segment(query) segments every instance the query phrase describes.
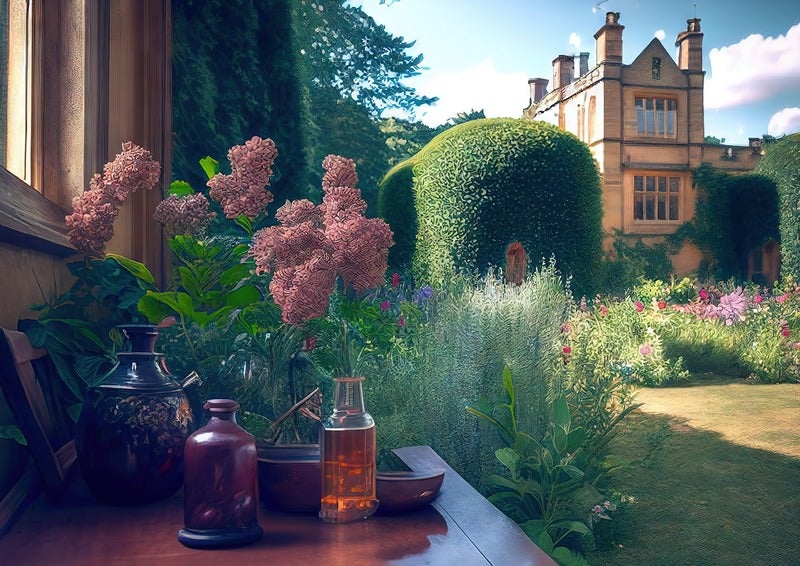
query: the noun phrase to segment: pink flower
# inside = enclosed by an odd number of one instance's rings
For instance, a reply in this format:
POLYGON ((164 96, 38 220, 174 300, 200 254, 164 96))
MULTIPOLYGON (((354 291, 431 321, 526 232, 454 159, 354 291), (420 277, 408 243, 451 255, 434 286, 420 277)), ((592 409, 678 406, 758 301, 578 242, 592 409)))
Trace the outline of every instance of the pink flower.
POLYGON ((571 327, 569 323, 568 322, 564 322, 561 326, 561 332, 565 334, 569 334, 571 331, 571 327))
POLYGON ((775 297, 776 302, 780 303, 784 303, 786 300, 788 296, 788 295, 784 293, 785 294, 780 295, 775 297))
POLYGON ((644 309, 644 304, 640 301, 635 301, 634 304, 634 306, 637 312, 642 312, 644 309))
POLYGON ((649 356, 652 352, 652 347, 649 343, 645 343, 645 344, 640 345, 639 350, 640 354, 644 356, 649 356))
POLYGON ((605 305, 601 305, 599 308, 599 314, 602 316, 606 316, 608 313, 608 309, 605 305))
POLYGON ((706 289, 704 287, 700 289, 699 294, 701 300, 706 301, 709 299, 709 295, 706 289))
POLYGON ((322 186, 323 190, 328 190, 334 187, 355 187, 358 182, 358 177, 356 171, 356 166, 353 160, 336 155, 329 155, 324 158, 322 165, 325 171, 322 181, 322 186))
POLYGON ((404 317, 402 316, 401 315, 398 319, 397 323, 398 327, 402 328, 406 326, 406 321, 404 317))
POLYGON ((665 309, 667 305, 666 301, 662 300, 659 300, 657 304, 658 308, 663 310, 664 309, 665 309))
POLYGON ((255 136, 243 145, 233 146, 228 153, 228 158, 231 164, 231 174, 227 175, 219 173, 207 182, 210 197, 220 203, 227 218, 234 219, 242 215, 252 218, 258 217, 273 200, 273 195, 266 187, 272 174, 272 166, 278 153, 273 140, 255 136))
POLYGON ((391 306, 391 302, 389 300, 385 300, 381 303, 380 307, 382 312, 388 311, 391 306))
POLYGON ((763 296, 759 294, 754 297, 754 300, 756 304, 761 304, 763 301, 763 296))
POLYGON ((565 354, 570 354, 571 352, 571 347, 567 345, 566 345, 562 347, 562 352, 565 354))
POLYGON ((398 288, 400 279, 399 273, 395 272, 392 276, 392 287, 396 289, 398 288))
POLYGON ((787 326, 785 326, 781 328, 781 335, 784 337, 789 337, 791 333, 791 331, 789 327, 787 326))
POLYGON ((179 197, 175 195, 171 195, 159 203, 153 215, 153 219, 162 224, 168 236, 172 236, 180 234, 193 234, 202 226, 208 223, 217 214, 209 211, 209 202, 202 193, 195 193, 190 195, 179 197))

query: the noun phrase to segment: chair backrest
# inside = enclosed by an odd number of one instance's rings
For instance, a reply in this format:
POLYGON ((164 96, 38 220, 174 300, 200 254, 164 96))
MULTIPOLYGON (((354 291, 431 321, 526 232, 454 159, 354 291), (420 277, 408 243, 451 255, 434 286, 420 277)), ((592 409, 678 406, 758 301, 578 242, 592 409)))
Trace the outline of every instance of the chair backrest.
POLYGON ((25 334, 16 330, 0 329, 0 385, 19 427, 26 439, 33 459, 42 476, 46 491, 56 496, 64 490, 68 473, 76 458, 74 439, 74 426, 64 410, 58 392, 59 377, 45 350, 33 347, 25 334))

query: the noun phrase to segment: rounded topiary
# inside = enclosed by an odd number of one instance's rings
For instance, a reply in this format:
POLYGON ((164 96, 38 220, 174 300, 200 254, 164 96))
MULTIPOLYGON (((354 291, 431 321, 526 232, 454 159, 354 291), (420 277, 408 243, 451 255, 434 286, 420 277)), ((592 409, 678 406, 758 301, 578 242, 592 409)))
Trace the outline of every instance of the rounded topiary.
MULTIPOLYGON (((452 127, 436 137, 407 163, 396 168, 396 174, 407 174, 409 164, 413 169, 413 187, 418 226, 413 262, 414 275, 418 281, 439 284, 455 272, 484 272, 491 266, 502 266, 507 246, 516 239, 523 245, 533 266, 554 256, 561 272, 572 277, 573 291, 584 294, 594 289, 602 255, 601 192, 598 170, 589 149, 573 135, 546 123, 520 119, 495 118, 475 120, 452 127)), ((391 171, 383 183, 392 183, 391 171)))
POLYGON ((791 275, 796 280, 800 281, 800 132, 785 137, 778 141, 765 145, 765 154, 757 167, 756 171, 772 179, 777 186, 780 215, 779 223, 781 247, 781 276, 791 275))

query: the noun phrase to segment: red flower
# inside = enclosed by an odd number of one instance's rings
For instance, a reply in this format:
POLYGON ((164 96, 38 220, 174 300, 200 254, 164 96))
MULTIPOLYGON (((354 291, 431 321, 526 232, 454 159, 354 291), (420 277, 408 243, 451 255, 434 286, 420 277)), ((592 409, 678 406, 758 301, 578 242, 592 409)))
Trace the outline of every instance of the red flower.
POLYGON ((385 300, 380 304, 381 311, 386 311, 390 309, 391 303, 389 300, 385 300))
POLYGON ((700 298, 702 301, 706 301, 709 299, 709 295, 706 289, 704 287, 700 289, 699 294, 700 298))
POLYGON ((399 273, 395 272, 392 276, 392 286, 396 289, 399 285, 399 279, 400 281, 399 273))
POLYGON ((758 304, 762 303, 763 299, 763 296, 759 294, 760 295, 756 295, 754 298, 755 303, 758 304))
POLYGON ((637 312, 642 312, 644 309, 644 304, 640 301, 635 301, 634 304, 634 306, 637 312))
POLYGON ((571 347, 567 345, 566 345, 562 348, 562 352, 565 354, 570 354, 571 352, 571 347))
POLYGON ((661 300, 659 301, 658 301, 657 305, 659 309, 665 309, 667 305, 666 302, 667 301, 661 300))
POLYGON ((789 327, 787 326, 785 326, 781 328, 781 335, 784 337, 789 337, 791 332, 789 327))

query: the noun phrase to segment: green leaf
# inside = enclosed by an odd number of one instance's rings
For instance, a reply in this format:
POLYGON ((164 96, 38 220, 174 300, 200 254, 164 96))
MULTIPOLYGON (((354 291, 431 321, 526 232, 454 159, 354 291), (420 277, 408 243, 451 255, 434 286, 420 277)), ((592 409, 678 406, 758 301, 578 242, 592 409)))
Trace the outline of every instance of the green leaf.
POLYGON ((106 257, 115 261, 135 277, 140 280, 147 282, 155 289, 155 280, 152 274, 144 264, 121 255, 109 253, 106 257))
POLYGON ((495 457, 514 475, 517 473, 520 456, 514 449, 506 447, 495 450, 495 457))
POLYGON ((0 425, 0 439, 8 439, 13 440, 20 444, 20 445, 27 446, 27 441, 24 436, 21 430, 15 425, 0 425))
POLYGON ((562 396, 555 400, 553 407, 553 420, 558 425, 568 429, 568 428, 571 423, 571 415, 565 397, 562 396))
POLYGON ((224 270, 220 276, 220 283, 225 286, 232 286, 249 277, 252 266, 246 263, 239 263, 224 270))
POLYGON ((560 566, 588 566, 589 562, 579 553, 565 546, 558 546, 549 555, 558 562, 560 566))
POLYGON ((182 197, 191 195, 195 193, 195 192, 191 186, 187 181, 179 180, 175 180, 171 182, 168 190, 167 195, 173 195, 178 197, 182 197))
POLYGON ((226 306, 237 308, 241 308, 258 302, 262 299, 261 294, 258 288, 252 285, 248 285, 239 288, 227 294, 226 299, 226 306))
POLYGON ((200 166, 206 174, 209 179, 213 178, 219 171, 219 162, 210 156, 206 156, 199 161, 200 166))
POLYGON ((175 309, 168 303, 162 300, 161 301, 162 293, 153 292, 149 292, 141 297, 137 305, 138 310, 152 323, 157 324, 169 316, 176 314, 175 309))

